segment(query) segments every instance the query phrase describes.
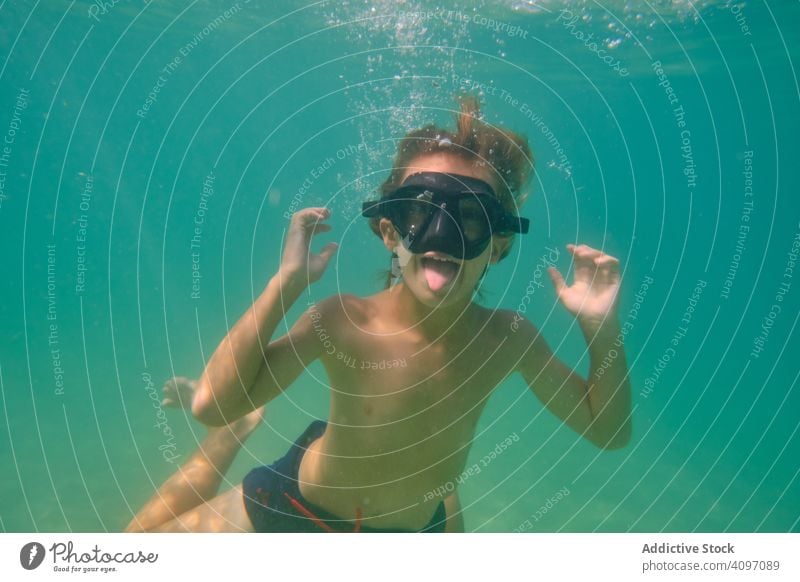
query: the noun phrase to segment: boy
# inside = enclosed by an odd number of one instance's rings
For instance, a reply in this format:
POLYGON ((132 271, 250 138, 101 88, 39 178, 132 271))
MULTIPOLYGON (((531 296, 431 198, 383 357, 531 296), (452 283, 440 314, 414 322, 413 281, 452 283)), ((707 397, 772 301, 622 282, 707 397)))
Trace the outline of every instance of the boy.
MULTIPOLYGON (((346 295, 330 297, 306 311, 283 338, 271 339, 286 311, 325 270, 337 246, 330 242, 316 255, 309 249, 312 237, 330 230, 327 208, 307 208, 293 215, 278 273, 217 348, 190 400, 195 418, 214 428, 198 452, 155 496, 128 527, 132 530, 187 531, 452 531, 461 528, 457 497, 441 502, 426 493, 454 480, 463 471, 478 419, 492 391, 509 375, 518 371, 545 406, 579 434, 602 449, 622 448, 630 440, 630 392, 623 349, 604 371, 585 380, 556 359, 532 323, 510 311, 486 309, 471 301, 487 268, 508 254, 514 234, 527 231, 527 220, 515 214, 532 161, 524 138, 481 122, 477 100, 465 98, 454 134, 431 125, 410 134, 401 142, 392 173, 383 186, 380 201, 364 204, 364 214, 393 257, 392 286, 367 299, 346 295), (285 456, 271 466, 253 469, 239 486, 212 499, 241 442, 260 421, 260 407, 282 393, 317 357, 323 362, 331 383, 330 421, 312 423, 285 456), (331 353, 316 332, 323 327, 336 349, 331 353), (350 367, 351 360, 369 362, 375 365, 350 367), (382 365, 397 361, 407 361, 407 366, 382 365)), ((574 259, 574 283, 569 287, 555 267, 549 272, 560 301, 577 319, 588 343, 592 370, 598 370, 620 331, 615 308, 620 281, 618 260, 588 246, 567 245, 574 259)))

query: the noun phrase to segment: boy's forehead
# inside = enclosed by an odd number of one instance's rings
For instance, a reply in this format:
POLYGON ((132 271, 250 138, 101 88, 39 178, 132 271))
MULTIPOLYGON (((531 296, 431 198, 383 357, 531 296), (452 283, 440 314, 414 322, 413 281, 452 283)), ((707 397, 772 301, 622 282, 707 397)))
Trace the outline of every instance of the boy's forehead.
POLYGON ((494 183, 485 167, 478 166, 473 162, 468 161, 458 156, 446 154, 430 154, 432 155, 421 156, 410 161, 402 177, 401 183, 409 176, 421 172, 437 172, 450 173, 473 177, 477 178, 490 184, 494 183))

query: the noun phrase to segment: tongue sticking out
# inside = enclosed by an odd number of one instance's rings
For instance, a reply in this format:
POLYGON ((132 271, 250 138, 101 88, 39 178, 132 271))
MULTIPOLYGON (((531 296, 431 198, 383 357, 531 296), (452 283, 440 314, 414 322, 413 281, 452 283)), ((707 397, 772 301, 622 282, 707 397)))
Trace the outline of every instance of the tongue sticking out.
POLYGON ((437 292, 450 283, 455 277, 458 271, 458 266, 454 263, 447 261, 442 261, 426 258, 422 260, 422 265, 428 285, 431 291, 437 292))

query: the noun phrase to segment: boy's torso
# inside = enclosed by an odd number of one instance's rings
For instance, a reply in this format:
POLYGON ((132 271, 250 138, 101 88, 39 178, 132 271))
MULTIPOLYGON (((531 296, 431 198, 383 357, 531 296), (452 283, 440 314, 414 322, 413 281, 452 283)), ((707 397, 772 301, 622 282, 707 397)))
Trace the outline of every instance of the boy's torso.
POLYGON ((522 349, 511 337, 508 313, 475 307, 471 321, 434 339, 425 337, 415 329, 392 329, 391 318, 382 317, 375 298, 360 299, 343 295, 340 309, 327 309, 320 319, 329 338, 322 359, 331 383, 331 410, 327 432, 307 451, 300 469, 301 492, 310 501, 346 519, 352 518, 358 506, 373 527, 403 527, 416 530, 427 524, 441 499, 429 494, 440 486, 454 481, 464 469, 477 421, 493 389, 516 368, 522 349))

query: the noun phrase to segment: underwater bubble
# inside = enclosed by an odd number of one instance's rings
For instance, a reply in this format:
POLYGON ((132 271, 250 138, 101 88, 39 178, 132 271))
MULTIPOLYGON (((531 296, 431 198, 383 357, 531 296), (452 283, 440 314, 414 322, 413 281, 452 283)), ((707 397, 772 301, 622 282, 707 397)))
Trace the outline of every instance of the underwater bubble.
POLYGON ((269 192, 268 197, 268 203, 271 205, 276 207, 280 205, 281 193, 278 189, 274 189, 269 192))

